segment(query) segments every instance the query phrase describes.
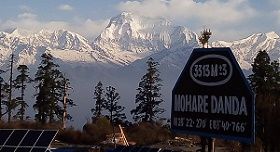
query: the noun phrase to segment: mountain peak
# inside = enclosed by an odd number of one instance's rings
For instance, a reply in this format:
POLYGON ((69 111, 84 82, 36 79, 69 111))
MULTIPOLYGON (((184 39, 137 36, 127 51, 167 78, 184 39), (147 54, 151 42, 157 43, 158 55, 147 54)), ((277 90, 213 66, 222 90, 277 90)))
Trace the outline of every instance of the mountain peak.
POLYGON ((113 25, 118 24, 122 24, 127 23, 132 21, 134 17, 133 17, 132 13, 124 12, 122 12, 122 13, 116 16, 111 18, 110 21, 109 25, 106 27, 110 27, 113 23, 113 25))
POLYGON ((7 30, 10 36, 15 37, 21 38, 25 37, 29 37, 33 36, 36 32, 36 29, 35 31, 31 31, 24 28, 12 28, 14 29, 9 29, 7 30))
POLYGON ((125 11, 121 13, 120 16, 128 16, 133 14, 131 12, 127 12, 125 11))
POLYGON ((113 26, 128 24, 131 26, 134 26, 134 28, 138 26, 141 28, 151 27, 166 26, 171 26, 171 22, 165 18, 158 18, 160 17, 154 18, 137 15, 133 13, 129 12, 122 12, 122 13, 116 16, 111 18, 110 22, 107 27, 107 28, 113 26))
POLYGON ((21 36, 19 29, 16 28, 14 29, 10 32, 10 35, 16 36, 18 36, 16 37, 21 36))
POLYGON ((94 49, 98 50, 108 57, 119 61, 123 64, 127 64, 132 62, 136 60, 150 55, 156 52, 168 49, 176 49, 181 47, 192 46, 197 46, 196 34, 190 31, 185 27, 172 25, 170 21, 164 18, 153 18, 142 16, 137 15, 129 12, 122 12, 122 13, 111 19, 108 25, 104 30, 95 40, 92 45, 94 49))
POLYGON ((50 33, 52 32, 50 30, 42 29, 37 33, 41 34, 50 33))
POLYGON ((266 35, 266 36, 271 39, 279 39, 279 36, 276 32, 272 31, 264 34, 266 35))

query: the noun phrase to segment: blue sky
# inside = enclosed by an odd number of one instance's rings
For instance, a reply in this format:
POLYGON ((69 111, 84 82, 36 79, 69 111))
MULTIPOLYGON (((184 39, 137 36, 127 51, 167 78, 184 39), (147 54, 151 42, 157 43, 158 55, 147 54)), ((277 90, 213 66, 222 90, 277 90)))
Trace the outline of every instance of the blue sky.
POLYGON ((108 23, 110 18, 115 16, 124 11, 132 12, 139 15, 151 17, 163 17, 171 20, 174 25, 180 25, 188 27, 191 30, 198 32, 205 28, 210 28, 213 32, 213 40, 234 40, 242 38, 254 33, 276 31, 279 35, 280 31, 280 0, 191 0, 105 0, 9 0, 5 1, 0 1, 0 31, 4 31, 8 29, 18 28, 27 33, 31 32, 35 33, 42 29, 49 29, 53 30, 62 28, 76 32, 88 38, 93 39, 105 28, 108 23))

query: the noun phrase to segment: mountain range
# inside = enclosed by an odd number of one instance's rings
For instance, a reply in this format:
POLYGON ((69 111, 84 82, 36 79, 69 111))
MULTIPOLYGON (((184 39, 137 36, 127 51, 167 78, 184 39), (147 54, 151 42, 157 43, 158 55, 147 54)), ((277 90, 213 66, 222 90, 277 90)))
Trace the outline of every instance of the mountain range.
MULTIPOLYGON (((42 30, 35 34, 24 36, 20 34, 20 29, 16 29, 11 32, 0 31, 0 65, 2 69, 8 68, 11 53, 13 52, 16 65, 25 64, 29 66, 31 78, 33 77, 39 63, 41 54, 47 52, 53 55, 56 61, 61 67, 61 69, 69 79, 74 89, 70 91, 70 96, 79 105, 70 111, 74 118, 74 125, 80 126, 91 119, 90 109, 94 106, 93 95, 94 87, 98 81, 102 81, 104 86, 113 85, 121 95, 120 103, 126 106, 127 115, 134 106, 134 100, 136 93, 136 89, 141 78, 146 73, 146 61, 150 56, 160 63, 159 69, 161 73, 161 77, 163 81, 162 96, 165 101, 163 106, 167 109, 163 117, 170 117, 171 91, 193 48, 200 46, 197 34, 186 27, 173 25, 171 22, 163 18, 149 18, 135 15, 135 14, 124 12, 112 18, 106 27, 96 39, 92 40, 86 38, 76 33, 63 29, 55 31, 42 30)), ((272 31, 267 33, 257 33, 242 39, 228 42, 224 41, 216 41, 211 43, 209 47, 230 47, 232 50, 239 64, 247 75, 250 71, 252 63, 259 50, 266 50, 272 59, 280 61, 280 38, 278 34, 272 31)), ((28 96, 29 102, 29 106, 32 107, 34 100, 33 94, 37 91, 30 87, 28 96)), ((35 115, 31 107, 30 115, 35 115)))

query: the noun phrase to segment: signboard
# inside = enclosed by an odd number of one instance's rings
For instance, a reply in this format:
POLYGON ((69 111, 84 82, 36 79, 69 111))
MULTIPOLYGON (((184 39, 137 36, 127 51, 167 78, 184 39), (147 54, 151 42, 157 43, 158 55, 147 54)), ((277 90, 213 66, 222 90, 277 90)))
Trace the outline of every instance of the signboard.
POLYGON ((193 51, 172 92, 171 128, 176 132, 216 138, 222 138, 230 140, 237 140, 249 143, 254 142, 255 119, 254 114, 254 95, 243 73, 231 51, 230 48, 198 48, 193 50, 193 51))

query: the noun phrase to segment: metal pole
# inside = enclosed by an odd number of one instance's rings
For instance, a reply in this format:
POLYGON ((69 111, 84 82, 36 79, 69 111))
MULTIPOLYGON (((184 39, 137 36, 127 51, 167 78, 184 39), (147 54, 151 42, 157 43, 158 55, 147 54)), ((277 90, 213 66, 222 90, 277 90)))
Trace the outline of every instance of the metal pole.
POLYGON ((206 138, 201 136, 200 138, 201 140, 201 152, 206 152, 206 138))
POLYGON ((208 152, 215 152, 215 139, 213 138, 208 138, 208 152))
POLYGON ((215 152, 215 138, 212 138, 212 152, 215 152))

